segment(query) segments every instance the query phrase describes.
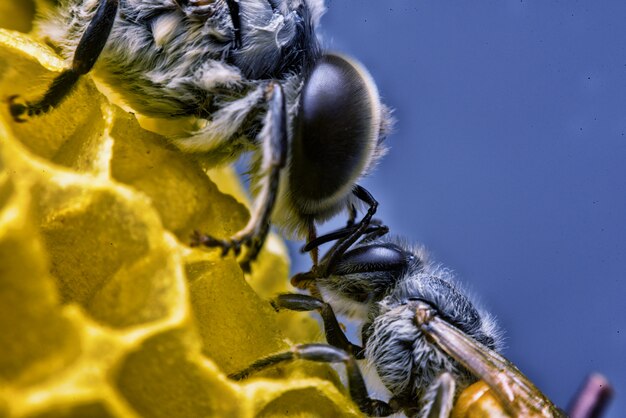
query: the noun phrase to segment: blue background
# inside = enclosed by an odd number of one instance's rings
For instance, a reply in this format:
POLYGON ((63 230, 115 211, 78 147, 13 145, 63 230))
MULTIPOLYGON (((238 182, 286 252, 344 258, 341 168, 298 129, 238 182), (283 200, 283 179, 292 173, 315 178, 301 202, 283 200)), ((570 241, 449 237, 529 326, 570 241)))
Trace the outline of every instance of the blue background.
MULTIPOLYGON (((495 0, 491 1, 328 0, 322 31, 328 47, 354 56, 370 69, 385 103, 394 108, 398 123, 388 143, 392 149, 375 173, 363 183, 382 202, 378 214, 395 232, 425 244, 437 260, 454 269, 459 277, 497 317, 507 336, 505 354, 558 405, 566 406, 589 371, 599 371, 609 377, 617 392, 606 417, 626 415, 626 39, 626 1, 495 0)), ((294 272, 310 268, 307 257, 298 258, 293 244, 294 272)))

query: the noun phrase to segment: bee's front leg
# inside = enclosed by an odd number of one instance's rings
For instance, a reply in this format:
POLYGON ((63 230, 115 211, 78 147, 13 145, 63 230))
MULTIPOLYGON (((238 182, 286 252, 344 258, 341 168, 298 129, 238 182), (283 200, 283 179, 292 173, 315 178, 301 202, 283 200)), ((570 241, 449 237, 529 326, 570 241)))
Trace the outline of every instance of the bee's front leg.
POLYGON ((224 256, 231 250, 238 255, 242 246, 249 247, 240 263, 244 271, 249 271, 251 262, 255 260, 261 249, 269 231, 271 214, 277 197, 281 169, 285 166, 288 146, 287 137, 287 117, 285 100, 282 88, 279 83, 273 82, 268 85, 267 94, 268 110, 264 121, 264 125, 259 135, 263 148, 263 160, 260 173, 263 178, 259 194, 255 200, 255 204, 247 225, 240 231, 228 239, 219 239, 198 233, 194 234, 192 238, 192 246, 222 247, 224 256))
POLYGON ((349 341, 342 329, 331 306, 327 303, 317 298, 308 295, 300 294, 290 294, 279 294, 275 299, 271 301, 273 307, 278 311, 282 309, 305 312, 312 311, 318 311, 322 318, 327 342, 331 345, 342 349, 351 354, 359 360, 364 358, 364 348, 354 344, 349 341))
MULTIPOLYGON (((351 227, 346 228, 349 232, 346 236, 340 239, 328 252, 324 258, 324 268, 320 273, 321 276, 327 276, 327 271, 333 271, 336 265, 351 246, 366 234, 378 207, 378 203, 371 194, 371 193, 358 184, 354 186, 353 193, 356 197, 369 206, 368 211, 358 224, 351 227)), ((386 231, 381 234, 386 234, 386 231)))
POLYGON ((117 12, 119 0, 101 0, 94 16, 81 38, 74 54, 71 68, 65 70, 55 78, 43 97, 35 102, 21 102, 16 94, 9 98, 10 113, 16 122, 25 122, 28 117, 40 115, 49 111, 61 103, 66 96, 71 92, 80 77, 91 70, 101 53, 109 37, 117 12))
POLYGON ((325 344, 303 344, 295 346, 289 351, 269 356, 258 360, 246 369, 229 377, 235 380, 241 380, 252 374, 282 363, 299 359, 324 363, 343 363, 346 370, 350 396, 361 411, 369 416, 384 417, 388 416, 399 411, 399 407, 394 403, 389 403, 370 397, 360 370, 354 356, 339 348, 325 344))
MULTIPOLYGON (((305 245, 300 248, 300 252, 303 253, 309 252, 328 242, 337 241, 341 241, 345 239, 353 233, 357 226, 353 225, 351 226, 347 226, 314 238, 309 240, 305 245)), ((389 232, 389 228, 378 219, 372 219, 369 224, 366 230, 363 232, 361 240, 364 241, 371 241, 383 236, 389 232)))

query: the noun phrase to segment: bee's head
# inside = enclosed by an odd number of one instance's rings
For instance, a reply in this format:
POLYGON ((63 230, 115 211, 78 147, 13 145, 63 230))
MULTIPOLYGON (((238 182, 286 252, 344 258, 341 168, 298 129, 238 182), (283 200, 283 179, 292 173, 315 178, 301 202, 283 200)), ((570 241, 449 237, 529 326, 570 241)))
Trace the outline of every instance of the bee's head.
POLYGON ((299 111, 295 122, 288 175, 288 194, 293 211, 303 219, 324 220, 346 206, 357 181, 373 167, 377 159, 384 154, 383 140, 389 124, 389 113, 380 101, 377 88, 368 72, 359 64, 342 56, 328 54, 321 57, 307 74, 301 94, 299 111))

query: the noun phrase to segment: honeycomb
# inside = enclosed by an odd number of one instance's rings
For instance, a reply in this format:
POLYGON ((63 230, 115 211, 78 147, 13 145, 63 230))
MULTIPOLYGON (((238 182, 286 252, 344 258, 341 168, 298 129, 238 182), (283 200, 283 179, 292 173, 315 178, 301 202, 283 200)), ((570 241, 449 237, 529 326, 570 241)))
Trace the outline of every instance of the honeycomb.
MULTIPOLYGON (((135 115, 113 103, 90 76, 83 77, 74 92, 50 114, 19 124, 8 115, 7 98, 13 94, 37 98, 65 65, 51 50, 22 32, 30 31, 34 8, 32 1, 0 1, 0 50, 0 307, 0 417, 316 417, 349 417, 362 416, 348 397, 333 368, 299 361, 264 372, 243 382, 230 381, 226 375, 241 370, 260 357, 288 349, 295 343, 320 341, 321 334, 316 322, 304 313, 274 312, 266 299, 277 293, 288 291, 288 260, 284 244, 272 234, 250 276, 245 277, 233 256, 222 257, 219 250, 191 249, 187 244, 194 228, 216 236, 229 236, 244 226, 249 216, 247 197, 233 171, 227 167, 205 169, 203 162, 175 150, 163 136, 141 127, 135 115)), ((143 126, 151 126, 155 121, 143 120, 143 126)))
MULTIPOLYGON (((249 216, 245 196, 230 168, 212 169, 207 176, 201 163, 173 149, 163 137, 141 128, 134 116, 108 101, 88 76, 81 80, 75 92, 53 112, 20 125, 12 121, 5 100, 12 93, 36 98, 64 66, 51 50, 19 32, 0 29, 0 90, 4 104, 0 108, 0 375, 0 417, 146 417, 359 416, 358 409, 346 398, 333 370, 325 366, 296 363, 237 384, 225 376, 242 369, 260 357, 288 349, 293 343, 316 341, 321 335, 316 323, 304 314, 274 312, 265 297, 288 288, 288 262, 285 247, 277 236, 271 236, 251 277, 246 278, 232 256, 222 257, 219 250, 190 249, 187 244, 194 228, 219 236, 227 236, 244 226, 249 216)), ((18 18, 1 22, 27 31, 29 26, 18 18)))

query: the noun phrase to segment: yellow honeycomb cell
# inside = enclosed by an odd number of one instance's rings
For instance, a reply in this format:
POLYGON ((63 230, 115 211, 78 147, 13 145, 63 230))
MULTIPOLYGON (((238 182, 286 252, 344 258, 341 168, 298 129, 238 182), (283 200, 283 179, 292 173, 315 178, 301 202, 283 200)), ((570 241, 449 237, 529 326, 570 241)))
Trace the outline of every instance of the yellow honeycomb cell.
POLYGON ((0 0, 0 27, 10 29, 17 30, 23 32, 29 32, 32 28, 32 22, 35 12, 35 4, 34 0, 22 0, 18 1, 8 0, 0 0))

